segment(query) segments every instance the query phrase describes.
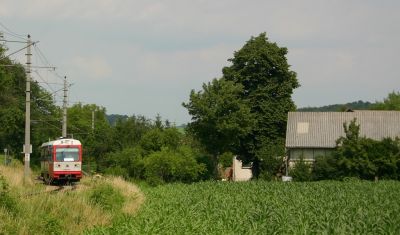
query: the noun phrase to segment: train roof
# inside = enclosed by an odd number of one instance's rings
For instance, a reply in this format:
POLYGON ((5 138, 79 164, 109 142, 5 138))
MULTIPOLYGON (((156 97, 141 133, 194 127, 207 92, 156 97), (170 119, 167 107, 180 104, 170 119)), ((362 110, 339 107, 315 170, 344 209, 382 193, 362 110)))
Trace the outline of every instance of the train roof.
POLYGON ((55 140, 44 143, 41 145, 42 147, 46 146, 55 145, 81 145, 81 142, 78 140, 70 138, 61 138, 56 140, 55 140))

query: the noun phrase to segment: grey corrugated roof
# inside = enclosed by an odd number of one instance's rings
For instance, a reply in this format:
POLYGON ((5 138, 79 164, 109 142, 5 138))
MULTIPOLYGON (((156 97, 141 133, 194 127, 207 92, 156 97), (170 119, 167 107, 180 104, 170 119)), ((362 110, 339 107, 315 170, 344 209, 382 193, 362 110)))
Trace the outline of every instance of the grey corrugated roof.
POLYGON ((385 137, 400 137, 400 111, 356 111, 354 112, 289 112, 288 117, 286 136, 286 147, 289 148, 303 147, 326 148, 332 148, 336 146, 336 140, 341 136, 345 135, 343 127, 344 122, 348 123, 355 118, 357 119, 357 123, 360 124, 360 136, 365 136, 379 141, 385 137))

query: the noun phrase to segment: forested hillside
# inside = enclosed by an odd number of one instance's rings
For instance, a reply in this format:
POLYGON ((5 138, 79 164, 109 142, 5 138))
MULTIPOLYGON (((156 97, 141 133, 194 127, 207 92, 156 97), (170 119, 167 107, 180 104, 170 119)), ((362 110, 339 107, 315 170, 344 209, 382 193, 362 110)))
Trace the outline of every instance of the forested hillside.
POLYGON ((329 105, 318 107, 308 107, 298 108, 297 111, 304 112, 331 112, 344 111, 348 109, 357 110, 368 110, 373 108, 374 104, 374 103, 369 102, 365 102, 360 100, 358 101, 352 102, 344 104, 337 104, 329 105))

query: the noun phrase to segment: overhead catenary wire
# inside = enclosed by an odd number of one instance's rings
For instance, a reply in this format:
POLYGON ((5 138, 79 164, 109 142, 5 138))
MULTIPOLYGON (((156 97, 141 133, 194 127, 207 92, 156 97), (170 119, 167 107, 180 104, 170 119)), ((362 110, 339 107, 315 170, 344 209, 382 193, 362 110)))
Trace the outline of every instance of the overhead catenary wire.
MULTIPOLYGON (((9 57, 29 47, 29 46, 33 46, 36 56, 34 59, 38 59, 45 66, 31 66, 31 68, 47 68, 49 72, 51 72, 56 77, 64 81, 65 77, 56 72, 55 68, 49 61, 49 60, 37 44, 39 42, 33 42, 28 45, 18 50, 11 53, 4 57, 5 58, 9 57)), ((59 89, 55 89, 52 85, 61 85, 57 83, 52 83, 48 81, 36 70, 32 72, 34 72, 41 81, 34 81, 37 83, 41 83, 46 84, 47 88, 43 87, 41 84, 37 84, 45 90, 50 89, 48 90, 52 91, 42 97, 33 97, 35 101, 44 100, 52 101, 56 104, 61 101, 56 99, 56 97, 61 98, 63 97, 59 94, 64 88, 59 89), (49 99, 52 95, 55 99, 49 99)), ((0 22, 0 26, 6 30, 0 30, 0 35, 8 35, 15 38, 21 39, 23 41, 7 39, 9 38, 0 37, 0 42, 21 43, 27 43, 28 41, 24 35, 17 34, 0 22)), ((86 132, 77 127, 72 125, 71 128, 82 132, 78 134, 86 134, 86 132)), ((89 104, 85 102, 67 102, 77 104, 79 103, 84 104, 89 104)), ((58 122, 61 120, 57 119, 53 120, 58 122)), ((73 84, 69 84, 70 88, 73 84)), ((61 129, 58 126, 57 129, 61 129)))
POLYGON ((25 39, 24 37, 25 35, 15 33, 15 32, 11 30, 6 26, 2 23, 0 21, 0 26, 2 26, 8 33, 9 34, 13 35, 15 37, 22 38, 20 39, 25 39))
POLYGON ((35 43, 39 43, 39 41, 35 42, 33 42, 30 44, 20 49, 18 49, 18 50, 11 53, 5 56, 1 57, 0 58, 1 59, 3 59, 15 54, 27 48, 32 45, 37 44, 35 43))
MULTIPOLYGON (((34 49, 37 54, 39 59, 40 59, 43 64, 50 67, 51 65, 51 64, 47 58, 38 46, 39 45, 34 45, 34 49)), ((51 72, 58 78, 62 80, 63 82, 64 80, 64 76, 59 75, 55 70, 55 69, 53 70, 48 70, 51 72)))

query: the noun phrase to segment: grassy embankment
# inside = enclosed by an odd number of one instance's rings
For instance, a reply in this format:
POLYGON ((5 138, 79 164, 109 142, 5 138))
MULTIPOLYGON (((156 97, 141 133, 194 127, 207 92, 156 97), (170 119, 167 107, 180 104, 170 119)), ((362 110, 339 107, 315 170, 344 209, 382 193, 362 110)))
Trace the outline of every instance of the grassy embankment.
POLYGON ((166 185, 153 188, 144 188, 146 202, 134 217, 129 216, 120 218, 107 228, 94 228, 89 234, 400 234, 400 228, 400 182, 396 181, 367 182, 363 181, 331 182, 288 183, 255 181, 242 183, 216 182, 206 182, 189 185, 177 184, 166 185))
POLYGON ((50 193, 48 191, 57 188, 54 186, 46 186, 37 181, 31 179, 24 182, 23 177, 23 166, 17 162, 13 162, 11 166, 0 166, 0 234, 79 234, 88 229, 98 226, 106 226, 111 224, 116 218, 126 215, 133 215, 144 200, 143 194, 139 191, 137 187, 119 178, 109 178, 95 179, 87 177, 81 181, 76 190, 63 191, 50 193))

